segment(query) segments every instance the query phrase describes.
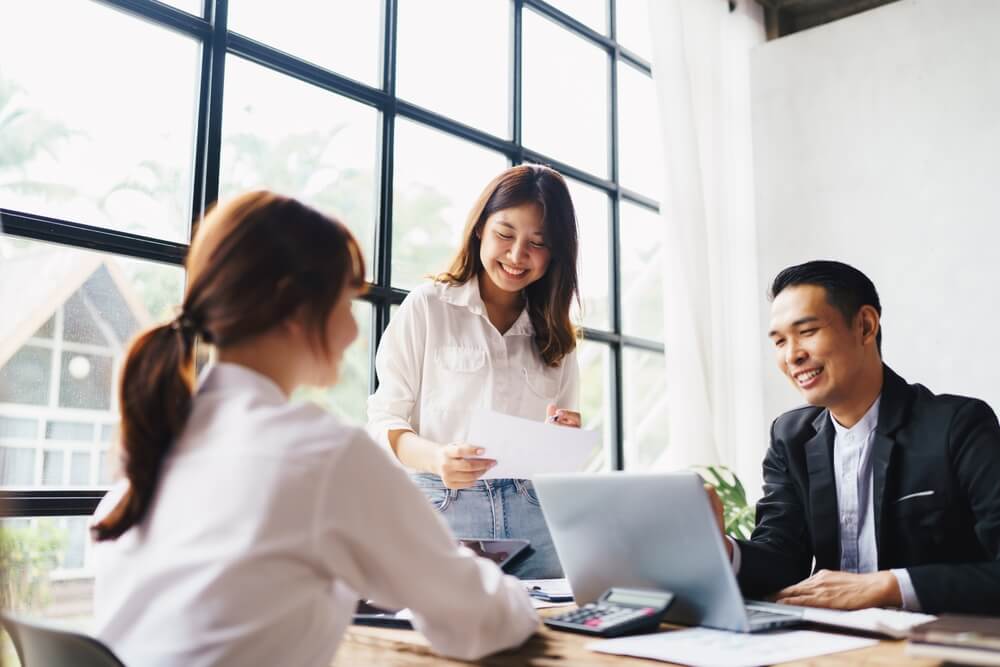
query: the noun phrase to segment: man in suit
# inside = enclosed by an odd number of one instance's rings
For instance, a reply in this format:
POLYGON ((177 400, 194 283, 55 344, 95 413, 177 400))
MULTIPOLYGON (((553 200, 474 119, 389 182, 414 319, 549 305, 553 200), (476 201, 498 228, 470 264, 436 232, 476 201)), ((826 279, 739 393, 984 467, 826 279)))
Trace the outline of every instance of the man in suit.
POLYGON ((881 307, 875 287, 863 273, 841 262, 815 261, 785 269, 773 280, 770 334, 778 367, 809 405, 780 415, 772 425, 770 446, 763 464, 764 495, 757 506, 757 525, 749 541, 726 539, 742 590, 747 597, 769 596, 786 603, 846 609, 889 605, 928 612, 1000 613, 1000 426, 993 411, 983 401, 959 396, 936 395, 920 384, 909 384, 881 361, 881 307))

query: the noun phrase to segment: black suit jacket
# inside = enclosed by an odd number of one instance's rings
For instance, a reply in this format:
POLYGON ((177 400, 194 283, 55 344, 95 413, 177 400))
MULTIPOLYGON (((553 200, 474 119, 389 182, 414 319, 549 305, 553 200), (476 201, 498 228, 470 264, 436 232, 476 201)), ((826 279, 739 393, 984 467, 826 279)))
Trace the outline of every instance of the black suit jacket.
MULTIPOLYGON (((879 569, 907 568, 923 610, 930 613, 955 612, 1000 614, 1000 426, 993 411, 981 400, 949 395, 936 395, 920 384, 909 385, 886 366, 878 420, 873 441, 873 505, 879 569)), ((738 578, 745 596, 762 597, 806 578, 815 569, 840 569, 839 517, 833 467, 834 428, 827 409, 806 406, 786 413, 772 423, 770 447, 763 464, 764 495, 757 506, 757 525, 749 541, 739 541, 742 563, 738 578)))

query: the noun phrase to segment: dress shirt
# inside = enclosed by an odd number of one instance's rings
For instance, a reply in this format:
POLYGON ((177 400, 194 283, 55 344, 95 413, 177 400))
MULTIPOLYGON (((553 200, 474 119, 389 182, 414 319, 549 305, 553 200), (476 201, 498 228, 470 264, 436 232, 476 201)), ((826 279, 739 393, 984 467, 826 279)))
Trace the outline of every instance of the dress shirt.
POLYGON ((461 285, 429 282, 413 290, 394 314, 382 338, 375 360, 380 387, 368 400, 368 432, 381 444, 387 448, 389 430, 411 430, 423 437, 442 444, 467 441, 471 410, 478 407, 533 420, 545 420, 548 402, 570 410, 578 410, 579 373, 575 351, 566 356, 557 367, 545 366, 534 340, 535 333, 526 307, 508 331, 502 334, 491 324, 475 277, 461 285))
MULTIPOLYGON (((391 607, 411 607, 415 625, 441 654, 469 660, 521 644, 537 627, 537 616, 519 582, 457 544, 445 525, 400 468, 357 427, 348 426, 313 404, 291 404, 273 381, 238 364, 216 364, 204 373, 186 426, 165 460, 155 498, 143 522, 116 540, 96 544, 95 632, 127 665, 198 667, 202 666, 283 665, 319 667, 329 665, 360 597, 391 607)), ((107 494, 94 516, 104 516, 128 486, 124 481, 107 494)))
MULTIPOLYGON (((840 571, 856 573, 869 573, 878 571, 878 558, 874 518, 872 442, 878 420, 881 396, 879 396, 861 419, 849 429, 838 423, 830 413, 829 418, 835 430, 833 458, 839 520, 840 550, 840 571)), ((896 579, 900 590, 904 609, 919 612, 920 605, 908 571, 904 568, 890 570, 896 579)), ((738 544, 730 539, 733 546, 733 570, 739 573, 740 557, 738 544)))

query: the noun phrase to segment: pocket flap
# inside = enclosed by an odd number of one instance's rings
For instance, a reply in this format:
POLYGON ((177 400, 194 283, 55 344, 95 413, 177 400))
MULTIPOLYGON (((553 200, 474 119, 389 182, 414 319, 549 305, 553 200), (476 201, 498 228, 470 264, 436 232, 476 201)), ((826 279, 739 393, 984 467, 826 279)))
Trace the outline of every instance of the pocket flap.
POLYGON ((441 367, 455 372, 470 373, 481 369, 485 363, 485 352, 482 348, 453 346, 440 346, 435 351, 435 362, 441 367))

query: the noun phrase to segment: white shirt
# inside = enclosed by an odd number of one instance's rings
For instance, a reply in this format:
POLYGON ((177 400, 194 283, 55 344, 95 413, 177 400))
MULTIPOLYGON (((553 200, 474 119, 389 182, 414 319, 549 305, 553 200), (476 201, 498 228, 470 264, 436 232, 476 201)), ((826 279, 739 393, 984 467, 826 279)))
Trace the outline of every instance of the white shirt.
POLYGON ((873 497, 872 440, 878 420, 880 401, 880 396, 860 420, 851 428, 846 428, 830 415, 830 420, 835 430, 833 458, 840 529, 840 569, 845 572, 866 573, 878 571, 878 563, 875 530, 873 497))
MULTIPOLYGON (((165 462, 155 500, 145 520, 117 540, 96 544, 97 573, 95 591, 96 633, 127 665, 192 667, 261 665, 328 666, 359 598, 369 598, 388 607, 411 607, 415 623, 439 653, 468 660, 521 644, 537 628, 537 616, 519 582, 457 544, 447 528, 401 469, 358 428, 347 426, 313 404, 290 404, 277 386, 267 378, 239 365, 219 364, 209 369, 196 395, 189 421, 165 462)), ((94 516, 104 516, 124 490, 124 483, 108 494, 94 516)))
POLYGON ((471 411, 477 407, 534 420, 545 420, 547 403, 571 410, 578 410, 579 374, 575 351, 566 356, 557 368, 545 366, 534 342, 534 330, 526 308, 507 332, 501 335, 489 320, 479 289, 477 278, 460 285, 425 283, 411 292, 391 319, 375 356, 379 388, 368 400, 369 433, 381 444, 388 447, 387 433, 391 430, 412 430, 423 437, 442 444, 467 440, 471 411))

